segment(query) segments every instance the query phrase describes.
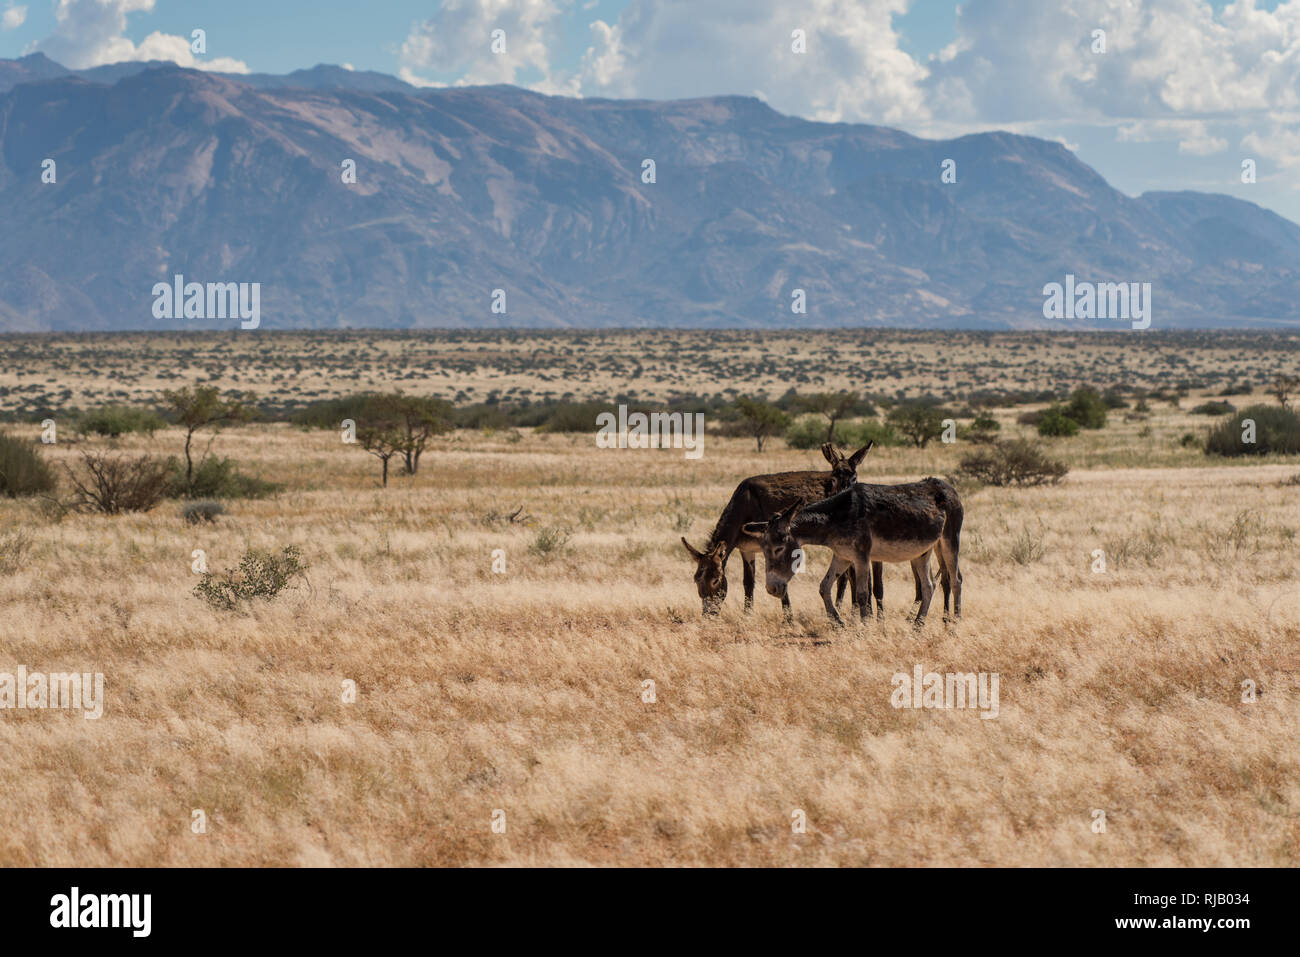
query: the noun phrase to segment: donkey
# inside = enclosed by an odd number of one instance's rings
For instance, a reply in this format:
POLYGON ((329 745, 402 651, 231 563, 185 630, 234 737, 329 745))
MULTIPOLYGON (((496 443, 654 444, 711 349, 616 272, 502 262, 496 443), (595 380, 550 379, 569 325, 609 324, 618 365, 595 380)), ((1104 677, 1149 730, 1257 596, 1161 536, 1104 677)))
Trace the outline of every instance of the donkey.
MULTIPOLYGON (((914 620, 915 627, 923 625, 935 589, 930 576, 930 553, 937 554, 942 575, 947 577, 953 591, 953 615, 960 619, 962 582, 958 561, 963 509, 955 489, 940 479, 928 478, 920 482, 889 486, 857 484, 806 507, 800 501, 776 513, 768 522, 750 522, 743 528, 747 534, 760 537, 766 565, 766 590, 775 597, 785 597, 794 569, 794 551, 807 543, 831 547, 834 556, 820 590, 828 615, 836 624, 844 624, 831 600, 832 582, 851 567, 860 581, 867 582, 872 562, 910 562, 923 594, 914 620)), ((862 620, 868 616, 869 594, 865 588, 854 593, 862 620)))
MULTIPOLYGON (((743 533, 746 524, 786 508, 799 501, 821 499, 852 486, 856 481, 857 468, 872 447, 871 441, 847 458, 829 442, 822 446, 822 453, 831 465, 831 472, 795 471, 753 476, 742 481, 733 492, 704 548, 698 551, 682 536, 682 544, 697 564, 694 578, 705 616, 718 614, 727 594, 726 563, 731 551, 739 549, 743 558, 744 612, 752 612, 756 559, 761 549, 760 541, 743 533)), ((786 616, 791 615, 788 594, 780 596, 786 616)), ((843 597, 848 572, 839 583, 839 598, 843 597)), ((854 601, 857 596, 856 580, 870 583, 870 576, 854 580, 854 601)))

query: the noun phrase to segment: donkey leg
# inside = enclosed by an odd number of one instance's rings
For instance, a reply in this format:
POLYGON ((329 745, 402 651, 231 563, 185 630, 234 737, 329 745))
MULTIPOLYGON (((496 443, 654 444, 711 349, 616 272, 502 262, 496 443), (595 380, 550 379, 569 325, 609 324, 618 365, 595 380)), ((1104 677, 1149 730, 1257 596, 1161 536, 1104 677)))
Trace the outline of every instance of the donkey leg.
POLYGON ((961 604, 962 578, 959 566, 959 550, 957 542, 942 537, 937 545, 940 561, 944 575, 945 607, 945 619, 947 619, 947 594, 950 584, 952 589, 953 599, 953 607, 952 618, 959 620, 961 616, 961 604))
POLYGON ((915 627, 920 628, 924 623, 934 592, 934 588, 930 575, 930 550, 911 561, 912 567, 922 593, 921 602, 914 620, 915 627))
POLYGON ((914 595, 913 604, 907 616, 907 621, 914 621, 923 598, 923 590, 921 582, 921 578, 914 564, 912 568, 914 580, 914 595))
MULTIPOLYGON (((837 608, 841 606, 846 589, 850 582, 851 568, 849 573, 840 576, 837 581, 836 587, 835 604, 837 608)), ((853 593, 850 599, 856 603, 856 585, 853 593)))
POLYGON ((756 555, 742 551, 741 555, 743 568, 744 611, 747 615, 752 612, 756 569, 756 555))
POLYGON ((821 583, 820 590, 828 615, 837 625, 842 625, 843 621, 839 615, 832 600, 832 594, 834 583, 845 571, 850 564, 837 555, 832 558, 831 564, 821 583))
POLYGON ((883 562, 871 562, 871 585, 875 600, 877 618, 883 618, 883 562))
MULTIPOLYGON (((859 620, 866 621, 870 618, 872 599, 872 591, 864 588, 858 598, 859 620)), ((859 563, 854 562, 854 575, 860 575, 868 580, 874 582, 874 576, 871 563, 865 560, 859 563)))

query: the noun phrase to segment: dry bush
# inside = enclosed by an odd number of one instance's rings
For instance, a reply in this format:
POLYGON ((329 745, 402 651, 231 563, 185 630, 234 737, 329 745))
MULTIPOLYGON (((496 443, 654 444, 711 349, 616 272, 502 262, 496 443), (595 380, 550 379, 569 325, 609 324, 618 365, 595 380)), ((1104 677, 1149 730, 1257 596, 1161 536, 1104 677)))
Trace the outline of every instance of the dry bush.
POLYGON ((962 457, 959 468, 962 473, 982 483, 997 486, 1017 485, 1028 486, 1057 483, 1069 471, 1063 462, 1048 458, 1039 446, 1025 439, 1012 439, 993 442, 962 457))
POLYGON ((0 535, 0 575, 12 574, 25 564, 34 544, 34 539, 31 533, 25 529, 18 529, 0 535))
POLYGON ((166 464, 155 457, 146 455, 132 458, 112 453, 85 451, 81 457, 82 473, 69 467, 68 472, 73 490, 75 507, 85 511, 94 511, 111 515, 127 512, 142 512, 150 510, 164 498, 168 484, 169 472, 166 464))

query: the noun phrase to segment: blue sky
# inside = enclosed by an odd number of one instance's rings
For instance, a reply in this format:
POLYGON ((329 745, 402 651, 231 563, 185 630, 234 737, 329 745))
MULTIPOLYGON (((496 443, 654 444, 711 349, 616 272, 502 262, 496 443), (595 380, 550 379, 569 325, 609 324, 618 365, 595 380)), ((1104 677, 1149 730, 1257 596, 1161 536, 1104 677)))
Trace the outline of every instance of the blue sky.
POLYGON ((622 0, 377 0, 0 0, 0 57, 15 57, 38 49, 71 67, 130 59, 163 59, 213 69, 281 73, 326 61, 398 75, 418 84, 510 82, 555 94, 655 98, 733 93, 760 96, 780 111, 814 119, 880 123, 934 138, 1002 128, 1063 142, 1120 190, 1191 189, 1236 194, 1300 222, 1300 0, 964 0, 622 0), (196 26, 207 31, 207 55, 193 56, 187 39, 196 26), (488 40, 493 28, 506 30, 507 56, 493 55, 488 40), (794 28, 807 31, 807 53, 796 57, 789 47, 794 28), (1241 183, 1242 161, 1255 161, 1257 182, 1241 183), (1095 29, 1106 30, 1106 51, 1093 49, 1095 29))

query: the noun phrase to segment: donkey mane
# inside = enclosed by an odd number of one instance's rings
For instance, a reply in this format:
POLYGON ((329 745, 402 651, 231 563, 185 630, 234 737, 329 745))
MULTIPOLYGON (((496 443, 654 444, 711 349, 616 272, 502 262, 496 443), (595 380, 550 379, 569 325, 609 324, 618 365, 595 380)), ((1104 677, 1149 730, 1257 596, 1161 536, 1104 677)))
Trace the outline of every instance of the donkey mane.
POLYGON ((743 528, 744 524, 766 514, 766 509, 772 501, 787 502, 812 493, 824 498, 831 486, 831 472, 801 470, 753 476, 742 481, 728 501, 708 538, 704 551, 708 552, 723 542, 729 552, 744 535, 743 528))

